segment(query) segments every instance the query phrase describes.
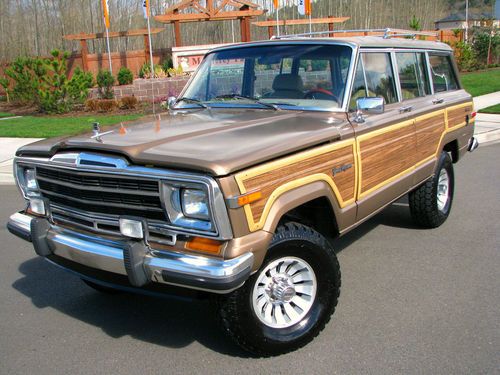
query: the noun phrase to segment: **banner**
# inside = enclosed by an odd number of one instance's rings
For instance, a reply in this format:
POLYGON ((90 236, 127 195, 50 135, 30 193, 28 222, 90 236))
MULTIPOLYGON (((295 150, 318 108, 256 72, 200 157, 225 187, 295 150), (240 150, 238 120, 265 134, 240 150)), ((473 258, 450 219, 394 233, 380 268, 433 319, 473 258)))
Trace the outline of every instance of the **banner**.
POLYGON ((298 5, 298 13, 301 15, 305 15, 305 0, 299 0, 298 5))
POLYGON ((312 6, 311 1, 313 0, 305 0, 305 14, 307 15, 311 15, 312 11, 312 6))
POLYGON ((279 6, 279 0, 273 0, 274 7, 276 10, 279 6))
POLYGON ((298 13, 301 15, 310 15, 311 13, 311 0, 299 0, 298 5, 298 13))
POLYGON ((109 9, 108 0, 102 0, 103 12, 106 29, 109 29, 110 27, 109 13, 109 9))
POLYGON ((147 19, 149 18, 150 13, 149 4, 149 0, 143 0, 143 10, 144 18, 147 19))

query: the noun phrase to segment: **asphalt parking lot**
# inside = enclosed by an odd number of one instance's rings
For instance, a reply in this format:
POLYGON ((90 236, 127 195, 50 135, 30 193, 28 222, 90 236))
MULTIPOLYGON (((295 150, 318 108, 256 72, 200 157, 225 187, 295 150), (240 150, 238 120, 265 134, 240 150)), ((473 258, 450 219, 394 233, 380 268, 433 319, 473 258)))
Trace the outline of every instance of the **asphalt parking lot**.
POLYGON ((0 186, 0 374, 59 374, 94 373, 147 374, 151 373, 222 374, 248 373, 339 374, 388 374, 392 373, 419 374, 500 374, 500 144, 481 147, 455 166, 456 180, 455 198, 451 215, 443 226, 434 230, 420 230, 412 224, 405 201, 400 201, 335 243, 342 271, 342 290, 336 314, 321 335, 303 349, 280 357, 261 359, 250 358, 231 343, 217 327, 207 302, 157 298, 127 294, 111 296, 99 294, 85 285, 76 277, 36 257, 30 245, 8 233, 5 224, 9 215, 23 206, 15 186, 0 186))

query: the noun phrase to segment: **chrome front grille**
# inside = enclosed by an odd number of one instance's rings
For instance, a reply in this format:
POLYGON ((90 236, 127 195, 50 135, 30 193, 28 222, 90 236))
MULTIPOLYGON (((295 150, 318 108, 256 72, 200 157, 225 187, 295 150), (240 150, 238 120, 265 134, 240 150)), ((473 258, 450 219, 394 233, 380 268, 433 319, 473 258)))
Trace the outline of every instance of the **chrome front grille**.
POLYGON ((61 207, 93 214, 117 217, 122 215, 137 216, 150 220, 168 222, 167 217, 162 205, 160 197, 159 180, 126 176, 108 175, 101 173, 93 173, 70 170, 61 170, 45 167, 37 167, 36 172, 38 185, 43 196, 48 199, 50 203, 61 207))
MULTIPOLYGON (((232 232, 224 197, 216 181, 205 174, 176 171, 161 168, 132 165, 124 158, 102 154, 83 152, 61 152, 49 158, 41 158, 20 156, 15 159, 15 177, 22 175, 23 168, 34 168, 40 194, 47 201, 53 221, 60 225, 83 228, 95 232, 116 235, 120 235, 119 226, 119 216, 135 216, 147 220, 150 241, 161 239, 163 243, 175 242, 176 235, 198 235, 226 239, 232 238, 232 232), (211 218, 209 222, 186 218, 180 212, 170 213, 172 220, 170 220, 167 207, 170 202, 174 202, 173 191, 192 186, 205 190, 208 194, 211 218)), ((23 191, 24 198, 29 198, 23 191)))
POLYGON ((91 231, 111 235, 120 235, 119 222, 119 217, 123 215, 136 216, 147 219, 150 238, 162 243, 169 244, 175 243, 175 236, 166 227, 168 220, 160 199, 159 180, 126 176, 108 175, 101 173, 82 172, 71 170, 61 170, 54 168, 38 166, 36 170, 37 180, 41 194, 48 199, 53 221, 62 226, 72 226, 91 231))

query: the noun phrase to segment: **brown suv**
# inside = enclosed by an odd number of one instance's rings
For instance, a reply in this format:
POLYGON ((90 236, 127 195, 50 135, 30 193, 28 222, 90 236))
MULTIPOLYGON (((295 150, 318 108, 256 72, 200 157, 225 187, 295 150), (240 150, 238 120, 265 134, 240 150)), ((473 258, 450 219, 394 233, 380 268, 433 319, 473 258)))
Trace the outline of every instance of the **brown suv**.
POLYGON ((210 52, 166 116, 102 133, 97 125, 93 135, 44 140, 18 149, 14 173, 28 207, 10 217, 9 231, 33 243, 36 253, 56 264, 79 274, 86 283, 102 292, 115 288, 164 292, 186 288, 209 292, 216 300, 223 327, 241 347, 258 355, 273 355, 296 349, 313 339, 324 327, 334 311, 340 291, 340 268, 333 248, 334 240, 408 193, 411 215, 418 224, 431 229, 442 224, 450 213, 454 188, 453 163, 478 146, 473 136, 474 113, 471 96, 461 88, 450 47, 443 43, 379 37, 327 38, 314 39, 297 37, 223 47, 210 52))

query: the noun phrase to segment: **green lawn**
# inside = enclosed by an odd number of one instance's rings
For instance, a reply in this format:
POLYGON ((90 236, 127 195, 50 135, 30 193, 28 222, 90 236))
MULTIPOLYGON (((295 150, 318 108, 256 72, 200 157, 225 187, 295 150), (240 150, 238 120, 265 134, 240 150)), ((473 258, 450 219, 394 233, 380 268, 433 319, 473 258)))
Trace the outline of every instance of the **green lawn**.
POLYGON ((102 115, 69 117, 43 116, 24 116, 20 118, 0 121, 0 137, 18 137, 41 138, 69 135, 73 135, 91 131, 93 122, 98 122, 103 126, 108 126, 127 121, 134 120, 142 116, 139 114, 132 114, 130 115, 102 115))
POLYGON ((479 112, 484 113, 496 114, 500 114, 500 104, 496 104, 498 105, 495 105, 479 110, 479 112))
POLYGON ((4 112, 0 112, 0 118, 7 117, 8 117, 15 116, 9 113, 4 112))
POLYGON ((469 73, 465 73, 461 75, 461 81, 464 88, 467 91, 473 96, 479 96, 498 91, 500 91, 500 69, 490 69, 492 70, 477 72, 469 73))

